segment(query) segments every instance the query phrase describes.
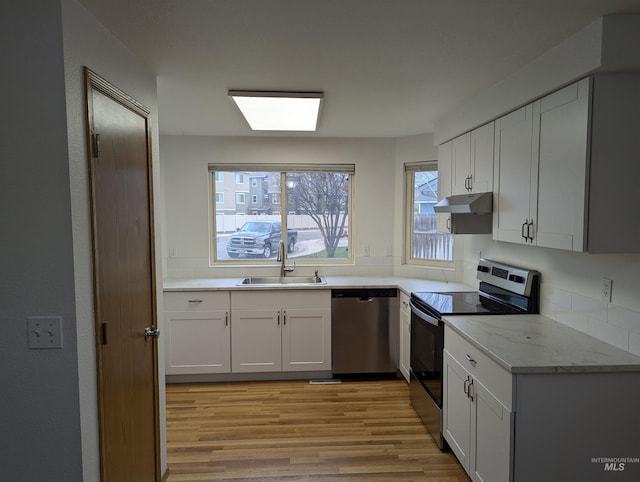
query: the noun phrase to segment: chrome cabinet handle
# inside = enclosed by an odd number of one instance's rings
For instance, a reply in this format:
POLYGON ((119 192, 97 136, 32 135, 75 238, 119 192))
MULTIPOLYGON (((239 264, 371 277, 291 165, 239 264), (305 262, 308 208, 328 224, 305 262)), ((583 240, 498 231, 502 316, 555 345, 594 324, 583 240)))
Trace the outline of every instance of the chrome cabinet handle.
POLYGON ((477 362, 471 355, 467 354, 466 353, 465 358, 474 366, 476 366, 477 362))
POLYGON ((225 326, 228 326, 228 321, 229 313, 227 312, 225 312, 225 326))
POLYGON ((451 232, 451 218, 450 215, 447 219, 446 223, 446 227, 449 232, 451 232))
POLYGON ((283 311, 283 325, 286 325, 286 311, 283 311))
POLYGON ((468 396, 471 400, 472 403, 474 400, 474 396, 472 393, 472 387, 474 383, 474 381, 472 378, 468 386, 468 396))
POLYGON ((279 327, 280 323, 280 312, 278 312, 277 317, 277 324, 279 327))
POLYGON ((188 303, 193 304, 198 304, 202 302, 204 300, 200 299, 192 299, 188 300, 188 303))
POLYGON ((527 235, 530 241, 533 242, 534 237, 533 237, 532 233, 534 225, 533 224, 533 220, 532 220, 528 223, 527 228, 527 235))
POLYGON ((521 229, 521 236, 526 242, 527 240, 527 234, 529 233, 525 233, 525 230, 528 225, 528 219, 522 224, 521 229))
POLYGON ((463 390, 465 394, 469 397, 468 384, 470 380, 468 375, 465 381, 464 379, 463 388, 463 390))

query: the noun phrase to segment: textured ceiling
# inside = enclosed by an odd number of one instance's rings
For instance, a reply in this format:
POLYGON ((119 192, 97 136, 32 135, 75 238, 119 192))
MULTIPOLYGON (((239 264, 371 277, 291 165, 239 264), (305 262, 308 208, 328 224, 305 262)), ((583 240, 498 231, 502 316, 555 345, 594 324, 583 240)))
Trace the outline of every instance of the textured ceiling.
POLYGON ((227 89, 266 90, 322 90, 325 96, 318 132, 304 136, 341 137, 397 137, 433 131, 434 121, 465 100, 491 86, 604 14, 618 13, 640 13, 640 0, 141 0, 79 0, 98 20, 158 74, 159 129, 164 134, 211 135, 220 136, 253 135, 227 95, 227 89))

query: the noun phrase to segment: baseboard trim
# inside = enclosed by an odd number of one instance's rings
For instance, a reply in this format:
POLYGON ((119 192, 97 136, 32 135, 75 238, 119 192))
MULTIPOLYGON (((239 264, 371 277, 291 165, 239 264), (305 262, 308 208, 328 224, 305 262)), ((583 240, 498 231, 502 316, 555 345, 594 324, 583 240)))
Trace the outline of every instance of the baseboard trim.
POLYGON ((164 473, 162 477, 161 482, 166 482, 168 480, 169 474, 169 468, 168 466, 164 473))

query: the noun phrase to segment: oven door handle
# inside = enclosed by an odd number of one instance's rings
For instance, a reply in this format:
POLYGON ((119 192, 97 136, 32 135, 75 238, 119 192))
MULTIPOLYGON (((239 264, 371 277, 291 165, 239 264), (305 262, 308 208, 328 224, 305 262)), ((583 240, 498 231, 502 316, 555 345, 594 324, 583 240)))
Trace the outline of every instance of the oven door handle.
POLYGON ((437 327, 440 323, 438 319, 434 317, 427 314, 418 307, 410 299, 411 312, 421 319, 437 327))

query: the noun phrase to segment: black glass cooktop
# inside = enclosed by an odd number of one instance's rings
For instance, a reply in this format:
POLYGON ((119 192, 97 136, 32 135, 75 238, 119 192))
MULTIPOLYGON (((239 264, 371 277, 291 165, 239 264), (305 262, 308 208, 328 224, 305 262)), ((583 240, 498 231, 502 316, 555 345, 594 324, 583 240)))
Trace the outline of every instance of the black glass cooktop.
POLYGON ((517 312, 518 310, 504 304, 496 302, 482 295, 478 292, 413 292, 412 297, 415 304, 422 309, 435 315, 448 315, 456 314, 460 315, 469 314, 500 314, 517 312))

